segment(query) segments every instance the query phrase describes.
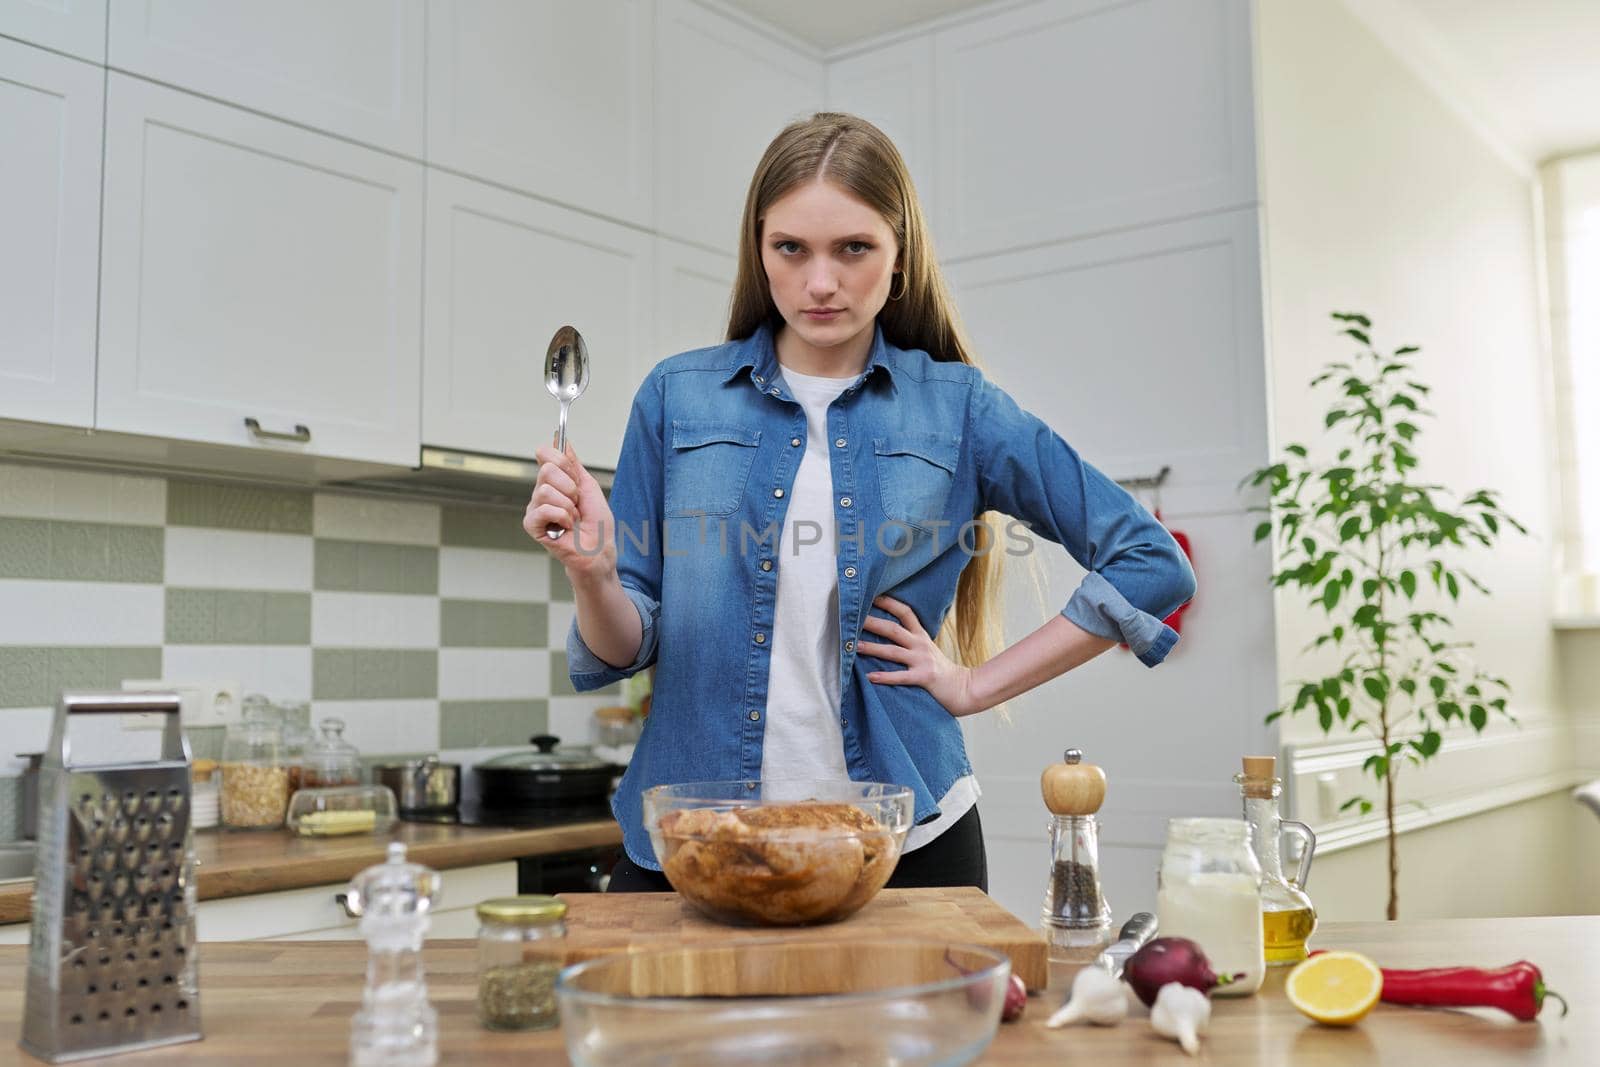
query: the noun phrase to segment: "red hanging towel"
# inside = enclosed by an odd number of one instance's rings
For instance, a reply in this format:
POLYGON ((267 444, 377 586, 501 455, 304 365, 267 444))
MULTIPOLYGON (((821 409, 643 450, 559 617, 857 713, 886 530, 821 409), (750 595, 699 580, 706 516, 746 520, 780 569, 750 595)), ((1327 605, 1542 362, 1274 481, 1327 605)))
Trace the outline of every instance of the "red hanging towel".
MULTIPOLYGON (((1177 607, 1163 622, 1181 634, 1181 622, 1183 614, 1188 610, 1192 603, 1192 599, 1177 607)), ((1193 558, 1190 540, 1186 533, 1168 528, 1169 532, 1191 563, 1193 558)), ((1157 520, 1163 522, 1159 506, 1154 513, 1157 520)), ((1126 650, 1128 646, 1124 643, 1120 647, 1126 650)))

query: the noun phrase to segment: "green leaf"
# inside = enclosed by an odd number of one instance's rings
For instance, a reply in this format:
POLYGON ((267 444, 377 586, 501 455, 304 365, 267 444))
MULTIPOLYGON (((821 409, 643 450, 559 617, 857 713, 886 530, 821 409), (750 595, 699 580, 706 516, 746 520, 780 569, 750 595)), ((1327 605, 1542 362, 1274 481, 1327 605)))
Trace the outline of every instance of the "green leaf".
POLYGON ((1402 678, 1397 683, 1397 688, 1408 695, 1415 695, 1416 689, 1416 683, 1414 679, 1408 678, 1402 678))
POLYGON ((1319 697, 1317 701, 1319 708, 1319 724, 1324 733, 1330 732, 1332 726, 1334 713, 1332 708, 1323 699, 1319 697))
POLYGON ((1285 451, 1298 457, 1302 458, 1306 458, 1308 454, 1306 447, 1297 444, 1285 445, 1285 451))
POLYGON ((1471 704, 1469 715, 1469 720, 1475 731, 1481 732, 1486 725, 1488 716, 1485 707, 1481 704, 1471 704))
POLYGON ((1389 767, 1389 758, 1384 755, 1374 755, 1367 758, 1363 765, 1363 771, 1371 771, 1375 778, 1381 781, 1387 775, 1389 767))
POLYGON ((1492 514, 1486 512, 1482 516, 1482 521, 1492 534, 1498 534, 1499 530, 1498 522, 1492 514))
POLYGON ((1362 523, 1361 516, 1352 516, 1344 521, 1339 528, 1340 541, 1347 542, 1355 538, 1359 534, 1362 523))
POLYGON ((1409 345, 1395 350, 1393 354, 1398 357, 1420 351, 1419 346, 1409 345))
POLYGON ((1382 703, 1388 695, 1388 688, 1386 683, 1378 677, 1369 676, 1363 679, 1363 686, 1366 692, 1376 701, 1382 703))
POLYGON ((1322 593, 1321 600, 1326 610, 1331 612, 1339 601, 1343 588, 1342 584, 1335 580, 1327 583, 1322 593))
POLYGON ((1286 713, 1281 709, 1273 712, 1266 716, 1264 722, 1266 724, 1270 724, 1282 717, 1286 713))
POLYGON ((1417 580, 1415 574, 1409 570, 1404 570, 1399 579, 1401 587, 1408 599, 1414 598, 1417 587, 1417 580))
POLYGON ((1270 521, 1259 523, 1254 532, 1254 542, 1259 542, 1267 538, 1271 533, 1272 525, 1270 521))
POLYGON ((1370 600, 1374 597, 1380 587, 1380 583, 1375 579, 1368 579, 1363 582, 1363 597, 1370 600))
POLYGON ((1340 409, 1336 409, 1328 412, 1325 418, 1325 428, 1330 428, 1349 416, 1349 412, 1340 409))
POLYGON ((1332 312, 1331 317, 1338 321, 1345 322, 1352 322, 1356 323, 1365 329, 1370 329, 1371 325, 1370 321, 1365 315, 1358 313, 1350 313, 1332 312))
POLYGON ((1358 340, 1364 344, 1370 346, 1371 342, 1368 336, 1364 333, 1354 328, 1349 328, 1342 332, 1358 340))
POLYGON ((1427 730, 1420 741, 1411 741, 1412 746, 1425 758, 1430 758, 1437 753, 1442 743, 1442 736, 1439 732, 1432 730, 1427 730))
POLYGON ((1446 572, 1445 577, 1445 581, 1448 593, 1453 600, 1458 599, 1460 590, 1458 582, 1454 574, 1446 572))

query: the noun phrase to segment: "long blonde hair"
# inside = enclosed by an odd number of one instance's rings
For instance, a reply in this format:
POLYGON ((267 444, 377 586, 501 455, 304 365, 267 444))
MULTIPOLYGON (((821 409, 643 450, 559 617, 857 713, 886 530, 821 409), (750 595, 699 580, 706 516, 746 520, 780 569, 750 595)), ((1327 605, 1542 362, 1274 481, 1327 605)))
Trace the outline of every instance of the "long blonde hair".
MULTIPOLYGON (((887 222, 899 246, 904 295, 887 303, 877 317, 887 342, 901 349, 926 351, 934 360, 978 365, 936 259, 925 218, 907 168, 894 143, 872 123, 846 113, 824 112, 789 125, 772 141, 758 164, 747 195, 741 225, 737 274, 732 294, 727 340, 744 340, 766 322, 777 332, 783 321, 771 296, 761 254, 763 220, 769 207, 788 192, 808 182, 825 179, 872 207, 887 222)), ((953 660, 974 668, 994 656, 1005 647, 999 599, 1004 554, 1000 546, 1000 514, 986 511, 972 534, 973 554, 960 576, 951 615, 940 625, 938 643, 953 660)))

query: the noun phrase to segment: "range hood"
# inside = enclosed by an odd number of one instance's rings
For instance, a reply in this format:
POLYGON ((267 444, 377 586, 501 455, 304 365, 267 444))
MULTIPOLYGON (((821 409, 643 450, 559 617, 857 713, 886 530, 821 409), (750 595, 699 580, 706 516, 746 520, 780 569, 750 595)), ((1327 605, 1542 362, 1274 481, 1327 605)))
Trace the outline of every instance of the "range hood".
MULTIPOLYGON (((384 490, 470 502, 526 505, 537 476, 538 464, 530 460, 423 445, 419 466, 410 470, 345 480, 331 484, 350 488, 384 490)), ((589 468, 590 472, 603 489, 609 493, 613 475, 612 470, 589 468)))

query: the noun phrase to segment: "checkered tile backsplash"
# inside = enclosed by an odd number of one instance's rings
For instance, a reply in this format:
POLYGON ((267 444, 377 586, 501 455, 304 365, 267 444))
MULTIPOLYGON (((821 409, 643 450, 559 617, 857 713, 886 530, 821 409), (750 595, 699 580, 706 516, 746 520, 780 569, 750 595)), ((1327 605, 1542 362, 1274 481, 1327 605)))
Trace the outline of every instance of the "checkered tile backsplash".
MULTIPOLYGON (((0 464, 0 836, 0 841, 18 837, 14 754, 44 747, 56 696, 64 688, 117 688, 124 678, 233 682, 277 700, 310 700, 313 721, 335 714, 347 723, 346 737, 368 757, 443 751, 457 755, 526 744, 532 734, 548 731, 573 742, 588 742, 592 709, 620 700, 616 687, 578 697, 567 682, 564 646, 574 609, 563 569, 524 535, 517 510, 0 464)), ((198 754, 220 752, 220 730, 195 730, 191 739, 198 754)))

